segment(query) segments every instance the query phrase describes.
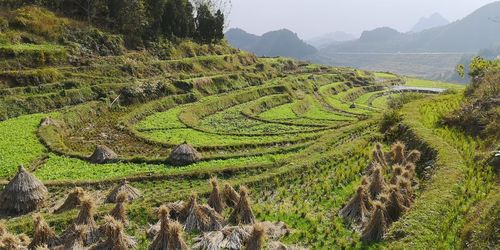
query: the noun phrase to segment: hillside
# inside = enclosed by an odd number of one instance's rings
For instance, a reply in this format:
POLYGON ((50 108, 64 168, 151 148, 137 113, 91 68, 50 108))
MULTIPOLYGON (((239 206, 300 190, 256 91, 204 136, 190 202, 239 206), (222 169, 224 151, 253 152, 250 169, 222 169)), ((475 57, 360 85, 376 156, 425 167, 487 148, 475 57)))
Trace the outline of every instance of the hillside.
POLYGON ((278 56, 300 58, 316 53, 317 49, 301 40, 296 34, 289 30, 283 29, 281 30, 268 32, 259 37, 248 33, 240 29, 231 29, 226 32, 225 36, 229 43, 235 47, 252 52, 259 56, 264 56, 273 57, 278 56))
POLYGON ((323 47, 334 43, 338 43, 353 40, 357 39, 355 38, 357 37, 353 35, 345 32, 339 31, 335 31, 337 32, 330 33, 316 37, 309 39, 305 42, 312 45, 319 49, 323 48, 323 47))
POLYGON ((389 32, 386 27, 367 32, 365 32, 379 38, 374 40, 369 39, 367 40, 362 37, 358 40, 347 43, 329 46, 323 49, 320 53, 351 52, 359 53, 364 52, 384 52, 388 53, 407 52, 437 52, 441 53, 446 52, 474 53, 483 48, 487 48, 500 41, 500 34, 497 32, 498 28, 498 23, 493 20, 500 11, 500 2, 495 2, 482 7, 466 17, 462 19, 444 26, 422 31, 417 33, 402 33, 396 34, 396 31, 389 32))
POLYGON ((338 66, 356 67, 368 70, 384 71, 436 80, 452 80, 458 82, 466 82, 461 79, 457 78, 454 69, 458 63, 468 60, 479 51, 497 45, 500 40, 500 33, 497 32, 499 25, 494 19, 500 11, 500 2, 495 2, 482 7, 466 17, 450 24, 425 30, 420 32, 402 33, 386 27, 364 32, 360 39, 342 43, 336 43, 323 47, 316 55, 312 55, 307 58, 314 62, 338 66))
POLYGON ((447 19, 445 19, 442 15, 438 13, 435 13, 428 17, 423 17, 414 25, 410 31, 410 32, 415 33, 423 31, 429 29, 437 27, 444 26, 450 23, 447 19))
MULTIPOLYGON (((30 5, 0 12, 0 223, 0 249, 72 249, 322 249, 411 248, 418 249, 495 248, 495 226, 498 216, 498 186, 488 160, 495 145, 490 138, 474 137, 464 131, 444 124, 442 118, 461 108, 464 86, 342 67, 331 67, 282 58, 262 58, 231 47, 223 40, 207 41, 161 35, 154 41, 148 41, 146 47, 131 46, 122 33, 91 25, 86 20, 30 5)), ((485 88, 481 87, 472 95, 480 97, 485 88)))

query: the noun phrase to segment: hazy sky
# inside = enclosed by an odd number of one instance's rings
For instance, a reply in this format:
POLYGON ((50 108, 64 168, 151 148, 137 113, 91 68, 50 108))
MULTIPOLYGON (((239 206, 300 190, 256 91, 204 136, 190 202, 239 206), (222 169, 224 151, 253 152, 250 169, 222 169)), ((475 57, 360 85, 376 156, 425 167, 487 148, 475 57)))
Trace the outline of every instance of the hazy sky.
POLYGON ((345 31, 359 36, 362 31, 384 26, 389 26, 403 32, 409 31, 414 24, 422 17, 438 12, 451 22, 462 18, 485 4, 497 1, 498 0, 232 0, 232 8, 229 26, 242 28, 248 32, 260 35, 268 31, 284 28, 288 28, 297 33, 301 38, 306 39, 334 31, 345 31))

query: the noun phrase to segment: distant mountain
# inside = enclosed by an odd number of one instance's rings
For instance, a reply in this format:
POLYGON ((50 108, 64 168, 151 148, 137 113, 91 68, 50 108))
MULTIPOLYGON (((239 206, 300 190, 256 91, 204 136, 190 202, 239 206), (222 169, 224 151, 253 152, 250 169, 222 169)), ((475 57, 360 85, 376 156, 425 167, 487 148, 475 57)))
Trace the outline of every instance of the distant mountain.
POLYGON ((333 43, 337 43, 354 40, 358 38, 357 37, 351 34, 341 31, 336 31, 336 32, 325 34, 324 35, 313 38, 306 41, 307 43, 312 45, 316 47, 317 48, 321 48, 325 46, 333 43))
POLYGON ((415 33, 425 30, 437 27, 444 26, 450 23, 450 22, 441 15, 438 13, 434 13, 434 14, 428 17, 422 17, 413 27, 410 32, 415 33))
MULTIPOLYGON (((379 71, 388 71, 404 75, 408 75, 431 79, 459 81, 464 81, 455 74, 455 66, 459 63, 467 63, 473 55, 477 55, 479 51, 488 48, 494 48, 500 44, 500 2, 495 2, 484 6, 462 19, 446 25, 423 30, 419 32, 402 33, 390 28, 385 27, 365 32, 357 40, 331 44, 323 48, 316 54, 306 59, 319 63, 340 66, 346 66, 379 71)), ((491 58, 498 56, 498 50, 491 50, 486 57, 491 58)))
POLYGON ((241 29, 231 29, 226 32, 225 36, 229 43, 235 47, 252 52, 259 56, 279 56, 301 58, 314 54, 317 52, 316 48, 306 43, 300 39, 296 33, 286 29, 279 30, 266 33, 261 36, 250 34, 241 29))

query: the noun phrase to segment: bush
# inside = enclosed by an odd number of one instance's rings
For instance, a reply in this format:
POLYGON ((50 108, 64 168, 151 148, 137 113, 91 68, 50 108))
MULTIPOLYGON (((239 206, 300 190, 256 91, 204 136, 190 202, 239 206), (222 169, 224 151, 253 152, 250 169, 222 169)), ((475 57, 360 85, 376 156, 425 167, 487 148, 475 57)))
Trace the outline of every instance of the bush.
POLYGON ((44 69, 40 69, 29 71, 22 71, 4 72, 0 74, 0 76, 8 81, 11 85, 15 87, 22 86, 35 86, 43 84, 50 83, 54 82, 60 79, 62 75, 57 69, 51 68, 46 68, 44 69))
POLYGON ((95 28, 89 28, 85 29, 75 28, 67 27, 69 28, 65 28, 63 38, 64 43, 71 44, 77 44, 80 51, 85 54, 89 54, 103 56, 118 55, 122 55, 125 50, 124 44, 123 37, 119 35, 113 35, 99 30, 95 28))

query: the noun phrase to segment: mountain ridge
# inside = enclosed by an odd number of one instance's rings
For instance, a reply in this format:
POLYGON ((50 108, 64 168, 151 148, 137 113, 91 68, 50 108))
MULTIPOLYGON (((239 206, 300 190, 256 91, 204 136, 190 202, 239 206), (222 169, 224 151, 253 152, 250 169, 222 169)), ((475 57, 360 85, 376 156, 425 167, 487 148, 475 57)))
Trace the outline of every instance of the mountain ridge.
POLYGON ((314 54, 318 51, 316 48, 300 39, 297 34, 287 29, 282 29, 268 32, 260 36, 254 35, 238 28, 232 28, 225 33, 225 36, 229 43, 234 47, 252 52, 260 56, 271 56, 269 57, 279 56, 299 58, 314 54))

